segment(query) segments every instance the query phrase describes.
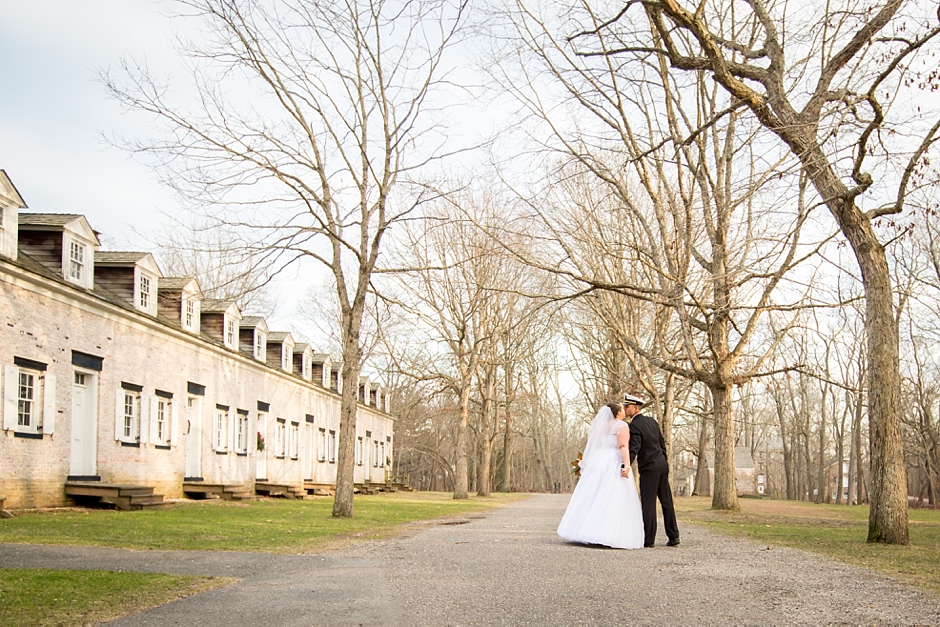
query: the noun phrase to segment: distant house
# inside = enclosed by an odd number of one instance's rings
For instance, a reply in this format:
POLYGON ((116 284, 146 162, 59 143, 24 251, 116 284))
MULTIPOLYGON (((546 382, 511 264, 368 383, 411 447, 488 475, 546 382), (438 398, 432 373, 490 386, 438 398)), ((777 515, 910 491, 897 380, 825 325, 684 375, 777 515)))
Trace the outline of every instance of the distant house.
MULTIPOLYGON (((758 490, 757 478, 754 461, 749 447, 734 447, 735 480, 736 492, 739 495, 749 495, 763 493, 758 490)), ((711 488, 714 484, 714 452, 708 449, 705 453, 709 474, 709 486, 704 490, 699 488, 698 493, 704 496, 711 496, 711 488)))

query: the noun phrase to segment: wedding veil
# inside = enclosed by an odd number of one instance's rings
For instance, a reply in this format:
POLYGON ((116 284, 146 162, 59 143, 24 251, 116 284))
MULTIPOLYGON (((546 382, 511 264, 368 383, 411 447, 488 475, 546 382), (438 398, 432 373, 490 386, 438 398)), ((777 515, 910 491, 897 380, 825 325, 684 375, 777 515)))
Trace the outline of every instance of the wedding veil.
POLYGON ((605 404, 597 413, 591 424, 587 442, 579 465, 582 471, 589 470, 591 466, 596 464, 601 461, 600 457, 598 453, 604 446, 604 438, 613 434, 616 421, 610 408, 605 404))

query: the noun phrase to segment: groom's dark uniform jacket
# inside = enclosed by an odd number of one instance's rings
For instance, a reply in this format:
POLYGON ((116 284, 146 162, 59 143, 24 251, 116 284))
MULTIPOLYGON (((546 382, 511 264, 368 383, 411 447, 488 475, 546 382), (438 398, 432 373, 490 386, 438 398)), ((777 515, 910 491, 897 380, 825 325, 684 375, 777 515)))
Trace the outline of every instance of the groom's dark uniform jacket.
POLYGON ((635 460, 640 473, 655 470, 668 473, 669 469, 664 439, 658 424, 654 419, 643 414, 637 414, 629 424, 630 434, 630 445, 631 463, 635 460))
POLYGON ((656 420, 643 414, 636 414, 629 424, 631 464, 635 459, 639 472, 639 482, 645 532, 645 546, 653 546, 656 535, 656 501, 658 496, 662 508, 666 534, 670 541, 678 541, 679 536, 669 478, 669 467, 664 439, 660 428, 656 420))

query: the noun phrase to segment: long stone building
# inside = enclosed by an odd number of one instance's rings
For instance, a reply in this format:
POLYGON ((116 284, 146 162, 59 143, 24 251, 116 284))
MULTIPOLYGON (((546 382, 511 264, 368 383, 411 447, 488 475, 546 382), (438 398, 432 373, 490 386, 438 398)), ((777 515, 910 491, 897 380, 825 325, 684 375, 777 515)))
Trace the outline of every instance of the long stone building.
MULTIPOLYGON (((142 486, 170 498, 218 492, 291 490, 294 495, 335 485, 341 383, 335 363, 285 332, 270 331, 264 319, 242 315, 235 303, 204 299, 196 279, 163 276, 151 253, 100 251, 98 234, 82 215, 31 213, 5 171, 0 170, 0 356, 2 366, 2 434, 0 438, 0 494, 9 509, 66 504, 70 494, 96 494, 95 486, 142 486)), ((392 455, 393 429, 387 390, 363 377, 358 392, 355 481, 384 483, 392 455)))

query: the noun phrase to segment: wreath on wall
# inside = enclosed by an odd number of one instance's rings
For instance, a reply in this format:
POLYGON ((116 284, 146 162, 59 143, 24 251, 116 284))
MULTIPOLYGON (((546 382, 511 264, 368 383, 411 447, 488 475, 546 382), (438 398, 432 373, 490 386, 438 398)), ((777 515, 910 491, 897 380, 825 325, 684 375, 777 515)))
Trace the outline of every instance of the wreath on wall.
POLYGON ((257 434, 256 443, 256 447, 258 451, 265 451, 265 440, 263 436, 260 431, 257 434))

